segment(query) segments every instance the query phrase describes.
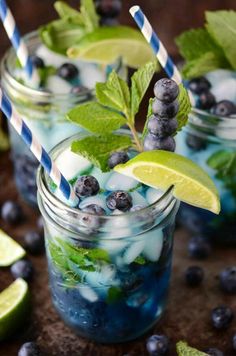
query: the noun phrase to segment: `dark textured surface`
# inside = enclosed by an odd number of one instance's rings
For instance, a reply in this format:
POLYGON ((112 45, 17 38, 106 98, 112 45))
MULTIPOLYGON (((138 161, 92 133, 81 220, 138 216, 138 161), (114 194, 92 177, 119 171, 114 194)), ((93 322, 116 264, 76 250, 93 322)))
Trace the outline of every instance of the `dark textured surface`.
MULTIPOLYGON (((191 345, 201 349, 216 347, 224 351, 225 356, 234 356, 231 339, 236 330, 236 320, 234 320, 230 328, 223 332, 214 331, 210 324, 210 310, 220 304, 226 304, 232 306, 236 314, 236 298, 232 296, 226 296, 219 290, 218 273, 222 268, 235 264, 236 250, 214 250, 210 258, 204 262, 189 260, 187 253, 187 247, 188 236, 185 231, 176 230, 173 270, 168 308, 164 317, 154 330, 158 333, 164 333, 170 337, 172 346, 169 355, 175 356, 175 343, 179 340, 187 340, 191 345), (183 274, 186 267, 197 263, 205 269, 205 279, 201 287, 194 289, 187 288, 184 283, 183 274)), ((108 346, 98 345, 77 337, 62 323, 52 307, 49 293, 46 261, 45 257, 30 257, 34 265, 36 271, 34 280, 30 285, 32 305, 32 314, 29 322, 25 322, 21 329, 10 341, 0 344, 0 356, 16 356, 21 343, 35 339, 47 356, 121 356, 127 354, 131 356, 138 356, 147 355, 145 348, 145 340, 147 335, 137 341, 121 345, 112 345, 108 346)), ((127 12, 129 7, 137 3, 141 5, 154 25, 163 41, 174 56, 176 54, 173 37, 185 29, 202 25, 204 9, 235 8, 235 0, 224 1, 220 0, 143 0, 136 1, 124 0, 122 23, 133 23, 127 12)), ((0 227, 21 243, 25 232, 36 227, 37 213, 25 205, 20 200, 16 192, 12 177, 12 170, 9 155, 0 153, 0 206, 7 199, 16 199, 22 204, 27 218, 24 223, 14 228, 4 224, 0 219, 0 227)), ((23 33, 33 30, 39 25, 55 17, 51 0, 8 0, 23 33)), ((0 290, 2 290, 13 281, 8 268, 0 270, 0 290)), ((9 44, 4 31, 0 29, 0 55, 4 52, 9 44)), ((69 1, 76 5, 79 1, 69 1)))

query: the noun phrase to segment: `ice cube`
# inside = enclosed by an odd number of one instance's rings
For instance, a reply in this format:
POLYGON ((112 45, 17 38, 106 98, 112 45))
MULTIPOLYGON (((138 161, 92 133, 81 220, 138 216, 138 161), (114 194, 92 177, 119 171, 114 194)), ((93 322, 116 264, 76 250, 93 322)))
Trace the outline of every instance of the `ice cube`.
POLYGON ((145 244, 145 241, 143 240, 138 241, 132 242, 125 252, 123 256, 123 260, 124 264, 129 264, 133 262, 142 252, 144 248, 145 244))
POLYGON ((160 257, 163 245, 163 234, 162 230, 159 230, 155 229, 151 231, 150 231, 145 234, 145 246, 143 250, 143 254, 149 261, 154 262, 158 261, 159 257, 160 257))
POLYGON ((235 72, 229 70, 221 69, 217 69, 219 70, 212 71, 206 74, 206 78, 208 79, 212 86, 214 86, 218 84, 220 82, 230 78, 236 78, 235 72))
POLYGON ((116 256, 120 254, 126 248, 128 244, 126 240, 125 242, 125 239, 115 240, 110 240, 106 239, 108 240, 101 240, 99 246, 102 250, 103 249, 108 252, 110 256, 116 256))
POLYGON ((45 46, 44 45, 40 45, 36 51, 36 55, 42 58, 45 64, 49 66, 51 65, 57 67, 57 68, 61 66, 62 64, 67 63, 72 63, 76 65, 77 63, 77 61, 76 60, 72 60, 67 57, 60 54, 58 54, 52 51, 45 46))
POLYGON ((80 209, 84 209, 87 206, 93 204, 99 205, 101 207, 105 210, 107 210, 106 201, 105 196, 101 194, 97 194, 96 196, 93 196, 83 199, 79 206, 80 209))
POLYGON ((94 88, 96 83, 99 82, 104 82, 106 79, 106 75, 105 73, 99 65, 92 63, 85 62, 79 61, 77 65, 78 65, 80 72, 80 76, 81 84, 86 87, 90 89, 94 88))
POLYGON ((69 149, 71 148, 67 148, 56 158, 55 162, 61 172, 65 177, 67 180, 72 179, 79 174, 84 171, 87 170, 92 167, 92 165, 90 161, 79 155, 74 153, 69 149))
POLYGON ((58 76, 54 75, 50 76, 49 76, 46 83, 46 89, 55 94, 69 94, 71 91, 72 86, 66 81, 58 76))
POLYGON ((109 178, 111 174, 110 172, 105 173, 100 170, 99 168, 95 167, 94 167, 90 174, 98 180, 99 184, 101 189, 105 189, 105 187, 106 183, 109 178))
POLYGON ((236 103, 236 78, 229 78, 222 81, 220 81, 214 86, 211 89, 212 94, 215 96, 217 102, 221 101, 222 100, 228 100, 233 102, 236 103))
POLYGON ((110 191, 123 190, 127 191, 132 189, 136 187, 139 183, 138 181, 132 178, 131 178, 119 173, 113 172, 108 180, 106 184, 106 189, 110 191))
POLYGON ((146 193, 146 199, 148 203, 148 204, 152 204, 158 200, 163 195, 163 191, 159 190, 161 189, 149 188, 146 193))
POLYGON ((139 192, 135 191, 133 192, 130 193, 130 194, 132 197, 133 206, 137 206, 136 205, 144 207, 148 205, 146 200, 139 192))
POLYGON ((83 284, 84 285, 80 285, 79 284, 78 289, 82 297, 86 299, 91 302, 94 302, 98 300, 98 296, 96 292, 89 286, 87 286, 83 284))

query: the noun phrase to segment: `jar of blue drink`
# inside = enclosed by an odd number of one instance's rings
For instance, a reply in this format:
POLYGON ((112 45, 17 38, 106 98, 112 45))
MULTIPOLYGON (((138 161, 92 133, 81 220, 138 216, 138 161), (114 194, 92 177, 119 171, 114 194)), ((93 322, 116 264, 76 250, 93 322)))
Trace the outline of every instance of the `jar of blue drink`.
MULTIPOLYGON (((39 71, 52 67, 48 71, 46 76, 44 86, 35 89, 34 83, 28 82, 28 78, 22 68, 20 68, 13 48, 6 52, 1 64, 1 70, 2 84, 3 88, 13 104, 44 148, 48 151, 54 147, 57 143, 79 131, 78 126, 72 124, 65 118, 65 114, 74 106, 93 99, 93 93, 96 81, 105 81, 108 75, 112 69, 116 69, 120 73, 125 73, 125 69, 121 64, 120 60, 113 65, 107 66, 100 66, 96 64, 70 60, 66 57, 55 53, 46 48, 41 42, 37 32, 33 32, 24 37, 29 52, 36 64, 39 71), (43 60, 43 68, 41 62, 39 60, 43 60)), ((14 167, 15 179, 18 190, 27 203, 37 206, 36 187, 36 172, 38 163, 33 156, 20 137, 9 127, 11 143, 12 158, 14 167)))
POLYGON ((176 152, 192 160, 205 170, 213 180, 217 187, 220 194, 221 202, 221 212, 219 216, 215 216, 209 212, 189 206, 185 204, 181 204, 179 216, 180 221, 193 232, 207 235, 212 241, 226 245, 236 245, 236 236, 235 238, 236 226, 235 222, 236 214, 236 121, 236 73, 226 70, 218 70, 208 73, 204 78, 200 78, 189 82, 189 88, 192 87, 196 102, 195 106, 190 114, 188 123, 177 136, 177 147, 176 152))
POLYGON ((133 179, 121 175, 113 171, 103 173, 82 157, 71 152, 69 147, 74 139, 82 138, 83 133, 63 141, 53 149, 52 156, 62 172, 75 188, 80 176, 92 176, 97 180, 100 189, 94 195, 80 199, 80 203, 78 209, 70 208, 42 169, 38 172, 38 204, 44 219, 46 248, 48 261, 50 285, 53 303, 57 311, 65 323, 71 327, 79 335, 103 343, 123 342, 134 339, 143 334, 153 326, 161 317, 166 307, 171 271, 173 238, 175 219, 179 204, 172 195, 171 189, 164 193, 141 184, 133 179), (128 194, 129 198, 127 209, 119 210, 111 210, 108 197, 119 189, 128 194), (96 212, 91 213, 91 205, 96 205, 96 212))

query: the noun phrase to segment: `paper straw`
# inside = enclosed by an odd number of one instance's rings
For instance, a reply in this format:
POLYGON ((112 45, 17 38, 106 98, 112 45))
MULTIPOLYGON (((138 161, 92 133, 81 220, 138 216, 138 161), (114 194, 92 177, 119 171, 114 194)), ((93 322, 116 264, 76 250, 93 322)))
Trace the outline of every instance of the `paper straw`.
POLYGON ((17 112, 14 108, 9 100, 2 91, 0 87, 0 107, 3 112, 11 124, 23 139, 31 151, 41 164, 49 175, 53 181, 59 188, 68 202, 72 206, 77 206, 79 201, 72 187, 61 173, 54 162, 52 161, 50 157, 38 141, 26 124, 21 118, 17 112))
POLYGON ((36 69, 33 65, 26 46, 24 41, 21 37, 15 21, 13 16, 5 1, 6 0, 0 0, 0 15, 3 25, 12 44, 16 52, 18 58, 21 64, 28 76, 32 81, 34 83, 39 83, 39 78, 38 73, 36 69))

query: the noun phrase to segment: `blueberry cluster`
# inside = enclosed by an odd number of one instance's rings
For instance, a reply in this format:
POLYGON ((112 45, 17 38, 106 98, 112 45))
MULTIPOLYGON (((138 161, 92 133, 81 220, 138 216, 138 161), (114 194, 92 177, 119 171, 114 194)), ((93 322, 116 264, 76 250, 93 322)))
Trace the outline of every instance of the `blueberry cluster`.
POLYGON ((147 125, 148 133, 144 140, 144 151, 159 150, 164 150, 174 152, 176 145, 173 136, 177 129, 178 123, 176 118, 179 108, 178 98, 179 90, 178 86, 176 82, 170 79, 165 78, 160 80, 155 84, 154 91, 155 98, 152 106, 153 114, 149 120, 147 125))
POLYGON ((197 108, 210 111, 213 114, 219 116, 228 117, 232 115, 236 114, 236 105, 232 102, 228 100, 222 100, 218 102, 216 102, 216 100, 214 96, 210 91, 211 87, 211 83, 204 77, 199 77, 193 79, 189 81, 188 85, 190 90, 198 97, 196 105, 197 108))
POLYGON ((97 12, 101 17, 101 25, 113 26, 118 24, 117 19, 121 11, 122 5, 122 1, 120 0, 96 0, 95 3, 97 12))

